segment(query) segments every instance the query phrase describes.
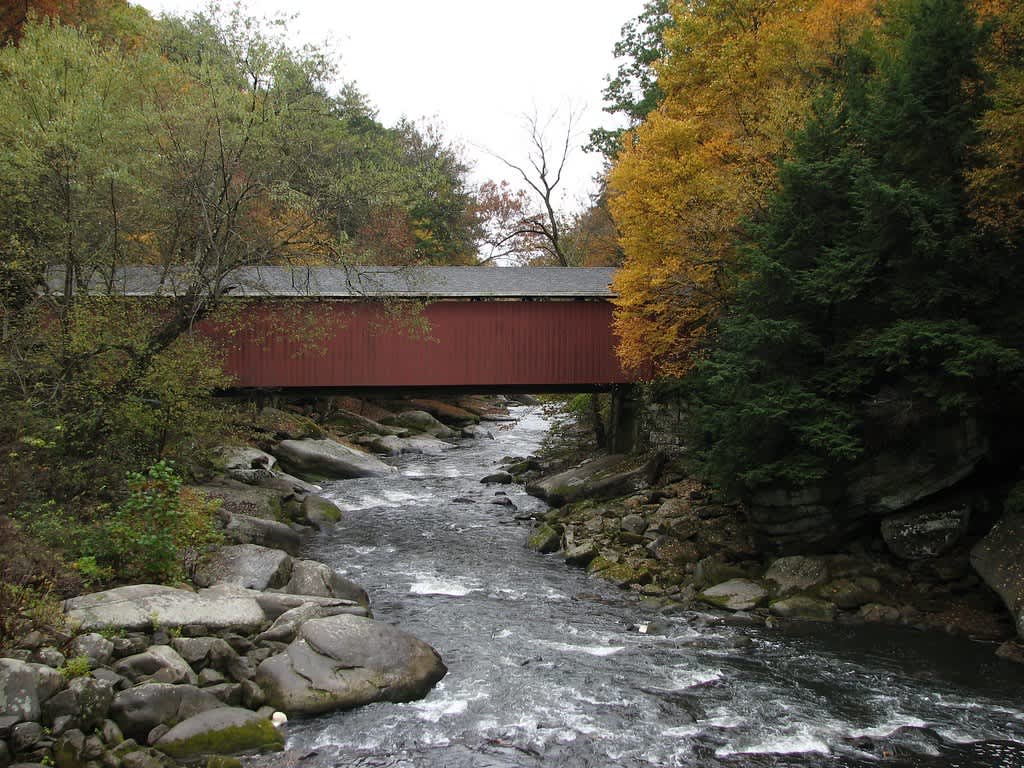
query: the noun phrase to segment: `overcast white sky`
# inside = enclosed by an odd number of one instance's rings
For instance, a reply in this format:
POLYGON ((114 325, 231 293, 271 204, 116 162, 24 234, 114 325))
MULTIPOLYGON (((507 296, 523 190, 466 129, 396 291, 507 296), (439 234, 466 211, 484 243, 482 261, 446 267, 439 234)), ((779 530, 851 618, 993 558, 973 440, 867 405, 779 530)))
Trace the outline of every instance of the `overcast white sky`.
MULTIPOLYGON (((339 58, 342 79, 354 81, 378 108, 381 121, 391 126, 399 117, 438 122, 448 137, 464 146, 466 157, 475 165, 474 180, 507 178, 512 183, 515 175, 487 153, 491 151, 516 162, 524 162, 527 150, 523 113, 581 112, 577 136, 567 169, 563 204, 573 208, 593 190, 592 177, 600 171, 600 159, 579 149, 592 127, 611 124, 611 117, 601 111, 604 77, 618 66, 611 53, 623 24, 641 13, 643 0, 371 0, 249 0, 242 5, 252 15, 298 14, 288 29, 296 42, 328 43, 339 58)), ((134 0, 152 12, 186 13, 206 7, 206 0, 134 0)), ((564 136, 564 127, 555 125, 551 134, 564 136)))

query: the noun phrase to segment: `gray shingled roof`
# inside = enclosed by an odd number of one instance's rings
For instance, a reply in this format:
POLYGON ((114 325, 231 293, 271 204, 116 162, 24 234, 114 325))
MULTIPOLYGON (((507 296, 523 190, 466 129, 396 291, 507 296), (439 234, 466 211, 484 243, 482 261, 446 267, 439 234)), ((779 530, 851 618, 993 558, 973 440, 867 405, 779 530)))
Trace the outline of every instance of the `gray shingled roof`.
MULTIPOLYGON (((610 286, 615 268, 519 267, 411 267, 352 266, 348 267, 245 267, 234 270, 224 281, 230 286, 229 295, 246 297, 275 296, 306 296, 332 298, 384 297, 430 298, 608 298, 614 295, 610 286)), ((179 271, 166 271, 157 267, 135 266, 118 268, 111 282, 107 276, 96 275, 88 282, 90 292, 107 293, 108 285, 112 285, 112 294, 133 296, 176 295, 188 285, 186 275, 179 271)), ((52 291, 59 292, 63 289, 62 270, 52 270, 47 277, 52 291)))

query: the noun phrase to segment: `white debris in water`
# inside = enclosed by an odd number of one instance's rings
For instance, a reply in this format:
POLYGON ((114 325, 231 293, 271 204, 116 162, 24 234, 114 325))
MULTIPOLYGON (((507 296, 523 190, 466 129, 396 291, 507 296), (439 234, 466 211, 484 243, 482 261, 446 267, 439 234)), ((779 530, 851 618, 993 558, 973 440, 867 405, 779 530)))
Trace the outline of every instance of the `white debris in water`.
POLYGON ((682 691, 722 679, 724 673, 719 669, 714 667, 695 669, 680 667, 674 667, 669 675, 670 686, 665 689, 669 691, 682 691))
POLYGON ((437 700, 418 702, 412 706, 419 712, 420 719, 434 723, 438 722, 444 717, 464 714, 468 707, 469 699, 442 700, 437 700))
POLYGON ((718 748, 715 753, 717 757, 726 757, 739 754, 800 754, 807 753, 830 754, 832 749, 818 735, 810 732, 806 728, 797 727, 789 733, 777 734, 755 743, 747 744, 742 743, 718 748))
POLYGON ((424 577, 410 584, 410 593, 420 595, 439 595, 457 597, 463 597, 480 589, 468 586, 457 581, 433 577, 424 577))
POLYGON ((585 653, 593 656, 604 657, 613 655, 625 649, 625 646, 610 646, 606 645, 596 646, 577 645, 557 642, 543 642, 542 645, 557 651, 585 653))

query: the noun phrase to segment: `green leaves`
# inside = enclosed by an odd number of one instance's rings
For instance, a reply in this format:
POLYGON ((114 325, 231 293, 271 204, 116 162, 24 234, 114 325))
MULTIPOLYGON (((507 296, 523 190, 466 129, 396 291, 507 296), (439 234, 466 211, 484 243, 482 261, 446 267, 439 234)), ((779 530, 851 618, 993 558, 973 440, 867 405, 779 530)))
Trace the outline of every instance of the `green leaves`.
POLYGON ((1019 303, 1022 275, 1013 255, 985 244, 967 213, 965 184, 976 123, 985 101, 974 58, 981 38, 964 0, 893 0, 891 18, 878 37, 865 37, 845 59, 849 68, 822 91, 794 142, 793 156, 780 167, 780 184, 762 218, 747 225, 739 288, 696 380, 706 471, 722 484, 744 493, 765 485, 795 486, 832 481, 873 448, 872 435, 886 432, 885 424, 867 424, 869 403, 890 391, 931 413, 1000 418, 1000 399, 1019 391, 1024 364, 1018 333, 1024 309, 1019 303))

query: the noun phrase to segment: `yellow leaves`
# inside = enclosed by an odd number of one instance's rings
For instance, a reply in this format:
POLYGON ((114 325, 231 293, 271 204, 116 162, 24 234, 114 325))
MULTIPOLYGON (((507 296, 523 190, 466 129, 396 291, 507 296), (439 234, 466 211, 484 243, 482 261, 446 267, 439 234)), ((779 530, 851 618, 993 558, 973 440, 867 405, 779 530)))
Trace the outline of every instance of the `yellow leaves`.
POLYGON ((628 366, 654 361, 658 374, 683 375, 726 301, 727 272, 735 262, 734 242, 741 222, 757 212, 775 182, 775 169, 823 71, 832 66, 843 45, 873 20, 874 0, 712 0, 697 4, 680 0, 671 6, 677 25, 666 33, 667 56, 658 67, 659 83, 666 95, 662 103, 624 142, 624 147, 608 177, 610 208, 619 230, 626 261, 617 279, 616 329, 621 338, 620 355, 628 366))
POLYGON ((991 108, 982 116, 981 127, 984 138, 979 148, 987 163, 970 174, 969 185, 973 217, 983 226, 1010 242, 1024 234, 1024 7, 1010 0, 979 0, 976 4, 980 17, 996 25, 983 63, 995 81, 991 108))

